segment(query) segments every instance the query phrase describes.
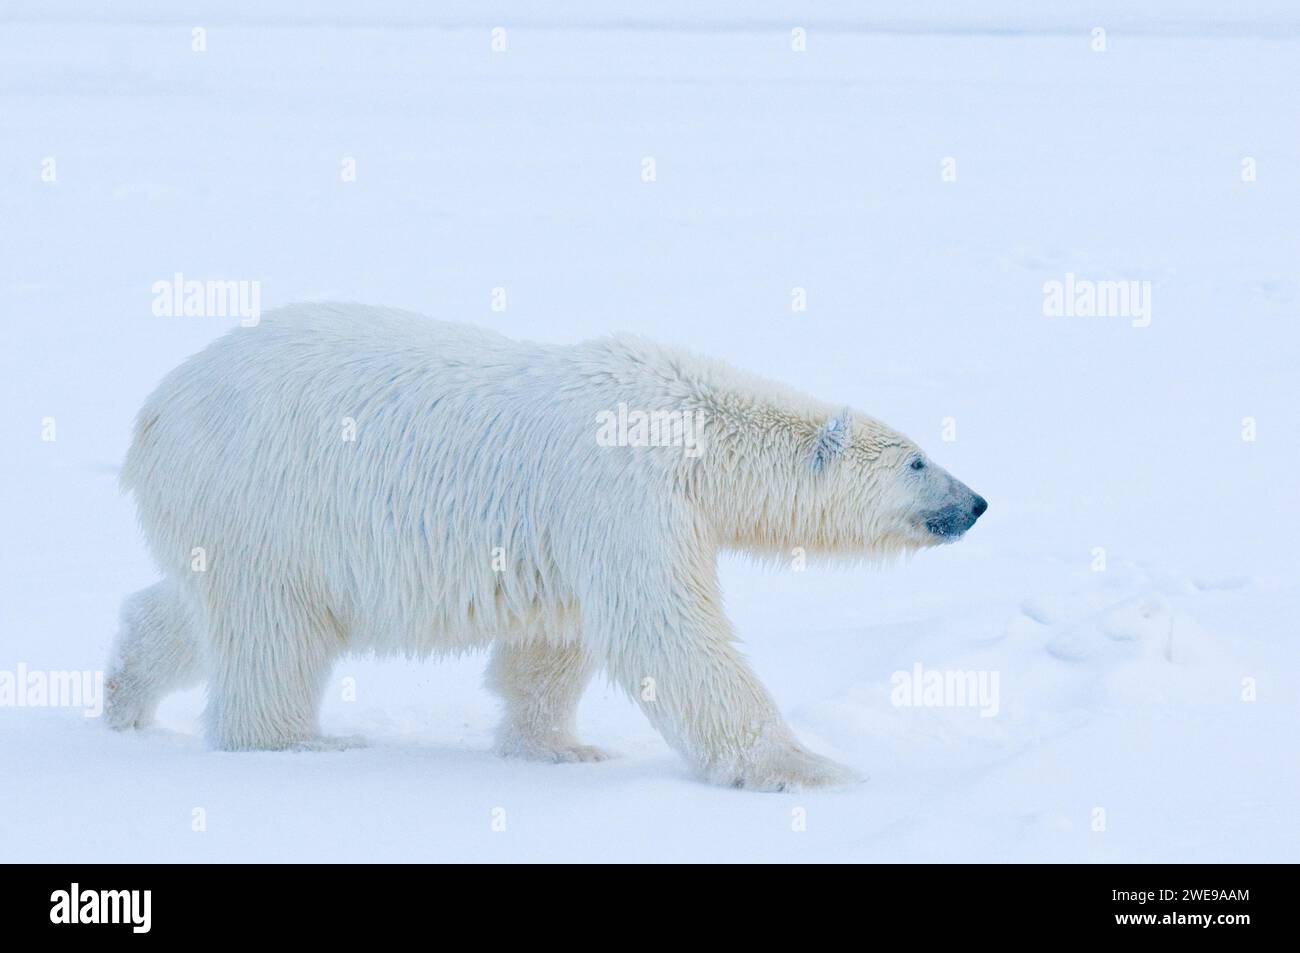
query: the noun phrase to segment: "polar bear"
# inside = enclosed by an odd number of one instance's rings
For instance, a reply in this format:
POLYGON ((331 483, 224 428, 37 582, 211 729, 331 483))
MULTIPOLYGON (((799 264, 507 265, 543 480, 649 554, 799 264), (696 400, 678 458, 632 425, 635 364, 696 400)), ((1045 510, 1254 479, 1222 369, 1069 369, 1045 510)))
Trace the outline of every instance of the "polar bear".
POLYGON ((575 711, 588 680, 601 669, 634 699, 667 741, 707 780, 766 791, 830 785, 851 781, 853 772, 802 747, 741 655, 723 607, 714 563, 723 548, 786 558, 796 546, 810 554, 878 558, 956 540, 985 512, 985 501, 934 463, 909 439, 868 416, 834 407, 720 363, 622 335, 565 347, 519 342, 490 331, 377 307, 307 303, 269 312, 257 326, 236 328, 167 375, 139 413, 122 476, 164 580, 127 598, 107 682, 107 719, 116 728, 143 726, 165 693, 206 680, 205 734, 211 747, 229 750, 344 747, 351 742, 320 735, 317 712, 333 661, 344 651, 420 657, 493 646, 487 681, 505 702, 497 747, 504 754, 551 761, 597 761, 606 755, 576 738, 575 711))

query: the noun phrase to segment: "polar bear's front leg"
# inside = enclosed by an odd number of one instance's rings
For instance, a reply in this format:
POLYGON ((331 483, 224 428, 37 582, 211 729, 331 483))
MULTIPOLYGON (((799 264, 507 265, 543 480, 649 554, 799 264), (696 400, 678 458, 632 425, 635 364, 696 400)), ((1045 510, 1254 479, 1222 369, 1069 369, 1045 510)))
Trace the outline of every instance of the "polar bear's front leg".
POLYGON ((707 780, 722 785, 764 791, 784 791, 840 785, 860 780, 852 770, 806 749, 798 742, 771 698, 740 655, 728 643, 679 648, 646 666, 647 675, 638 680, 638 702, 659 730, 707 780))
POLYGON ((500 643, 496 646, 487 674, 487 685, 502 697, 505 711, 497 736, 497 749, 502 755, 543 761, 566 762, 602 761, 610 757, 603 749, 579 743, 576 734, 576 712, 582 693, 596 668, 595 660, 580 644, 554 645, 542 641, 523 644, 500 643))
POLYGON ((803 748, 787 725, 770 696, 735 647, 730 627, 716 600, 696 597, 673 607, 647 605, 636 610, 629 631, 619 632, 610 643, 607 663, 613 676, 626 688, 661 733, 706 780, 722 785, 770 792, 841 785, 861 780, 853 770, 803 748))

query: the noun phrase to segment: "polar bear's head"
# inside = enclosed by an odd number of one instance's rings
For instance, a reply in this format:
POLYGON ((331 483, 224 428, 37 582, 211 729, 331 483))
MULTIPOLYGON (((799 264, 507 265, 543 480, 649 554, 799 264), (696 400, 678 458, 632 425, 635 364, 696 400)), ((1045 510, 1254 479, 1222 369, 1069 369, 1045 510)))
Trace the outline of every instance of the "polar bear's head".
POLYGON ((802 480, 811 513, 803 514, 826 526, 825 548, 881 552, 914 549, 957 541, 988 508, 986 500, 932 461, 914 442, 878 421, 844 409, 821 424, 812 435, 807 462, 808 475, 802 480))
POLYGON ((727 498, 720 505, 724 540, 742 548, 781 555, 798 546, 811 554, 875 557, 886 556, 955 541, 971 528, 989 506, 984 499, 932 461, 913 441, 877 420, 847 410, 815 417, 785 413, 769 416, 759 431, 736 426, 727 454, 727 498))

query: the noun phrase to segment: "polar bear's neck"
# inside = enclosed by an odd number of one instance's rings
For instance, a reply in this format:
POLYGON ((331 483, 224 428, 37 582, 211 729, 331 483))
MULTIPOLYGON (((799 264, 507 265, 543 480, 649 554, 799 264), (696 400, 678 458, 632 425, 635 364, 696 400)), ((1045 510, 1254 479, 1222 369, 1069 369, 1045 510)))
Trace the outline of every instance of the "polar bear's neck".
POLYGON ((783 384, 735 368, 723 362, 667 348, 639 338, 618 337, 600 343, 621 373, 619 392, 630 406, 644 405, 656 412, 678 412, 699 423, 700 452, 691 457, 667 455, 673 478, 699 508, 702 519, 710 527, 719 546, 770 555, 786 552, 790 546, 808 542, 808 519, 800 519, 795 505, 807 490, 799 485, 819 429, 835 408, 783 384))

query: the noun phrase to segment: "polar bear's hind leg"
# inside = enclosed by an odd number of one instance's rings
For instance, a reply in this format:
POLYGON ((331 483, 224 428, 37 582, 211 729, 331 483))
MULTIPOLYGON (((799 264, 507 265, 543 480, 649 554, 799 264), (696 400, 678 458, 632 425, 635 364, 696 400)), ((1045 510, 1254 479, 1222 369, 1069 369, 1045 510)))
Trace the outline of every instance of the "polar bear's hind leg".
POLYGON ((203 679, 204 671, 199 626, 194 613, 187 607, 177 586, 168 579, 128 596, 122 607, 121 625, 110 661, 105 683, 105 718, 110 727, 119 730, 145 727, 151 723, 158 704, 167 693, 196 685, 203 679))
POLYGON ((311 601, 287 587, 254 586, 252 592, 231 593, 210 608, 209 654, 211 667, 208 702, 204 715, 208 743, 219 750, 338 750, 365 745, 363 739, 324 737, 319 730, 319 709, 333 664, 345 644, 334 618, 314 610, 311 601))

